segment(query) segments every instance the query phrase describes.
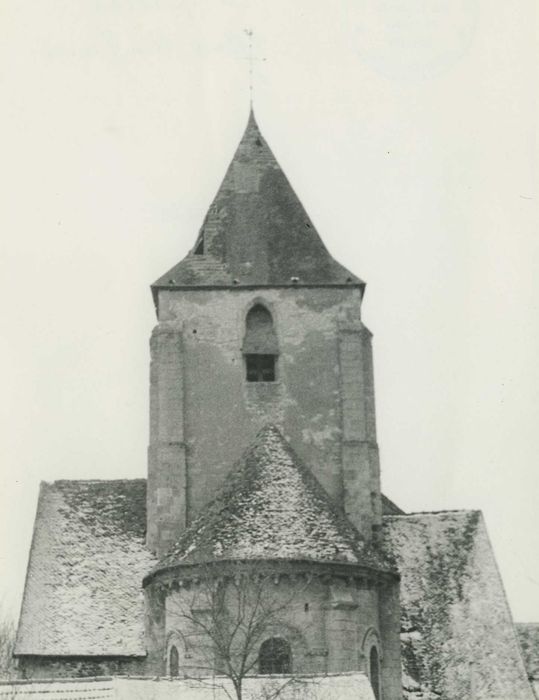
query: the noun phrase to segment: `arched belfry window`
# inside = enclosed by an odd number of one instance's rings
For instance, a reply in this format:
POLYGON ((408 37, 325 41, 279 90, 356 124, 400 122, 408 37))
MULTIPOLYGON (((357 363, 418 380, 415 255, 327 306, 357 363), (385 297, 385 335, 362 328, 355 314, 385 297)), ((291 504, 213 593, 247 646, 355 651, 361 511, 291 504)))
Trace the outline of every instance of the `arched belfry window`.
POLYGON ((169 654, 169 677, 178 677, 179 673, 179 654, 176 646, 172 645, 170 649, 169 654))
POLYGON ((289 643, 285 639, 279 638, 270 638, 263 642, 259 651, 259 673, 264 675, 271 674, 287 674, 292 672, 292 657, 289 643))
POLYGON ((369 656, 369 676, 374 695, 376 700, 381 700, 380 685, 380 662, 377 647, 372 645, 369 656))
POLYGON ((276 378, 276 363, 278 352, 278 343, 271 314, 267 308, 261 304, 257 304, 249 310, 246 319, 245 335, 242 349, 245 360, 246 378, 248 382, 273 382, 276 378))

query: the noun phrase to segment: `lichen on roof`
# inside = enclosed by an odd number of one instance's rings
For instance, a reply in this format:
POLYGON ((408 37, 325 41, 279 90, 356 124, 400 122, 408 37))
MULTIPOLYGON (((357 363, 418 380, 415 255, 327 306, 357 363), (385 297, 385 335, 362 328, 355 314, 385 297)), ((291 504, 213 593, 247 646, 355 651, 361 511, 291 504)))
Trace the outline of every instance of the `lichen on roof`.
POLYGON ((143 615, 144 611, 141 584, 143 576, 156 561, 145 547, 146 482, 142 479, 112 481, 59 481, 52 483, 42 483, 41 487, 16 646, 15 655, 100 656, 145 656, 143 615))
POLYGON ((503 586, 480 511, 448 511, 383 517, 386 543, 396 558, 401 577, 401 646, 405 695, 408 700, 424 698, 450 698, 454 700, 505 698, 515 700, 531 700, 531 689, 527 679, 503 586))
POLYGON ((252 111, 246 129, 217 194, 206 216, 193 251, 152 285, 155 296, 159 288, 211 286, 278 285, 365 285, 361 281, 332 258, 262 135, 252 111))
POLYGON ((217 497, 207 505, 169 553, 160 561, 157 570, 181 564, 228 559, 289 559, 360 564, 383 570, 390 570, 389 562, 373 547, 369 547, 349 521, 334 506, 325 492, 312 474, 300 461, 276 427, 268 426, 260 431, 255 441, 229 475, 217 497))
POLYGON ((539 682, 539 623, 518 623, 515 625, 518 636, 524 661, 529 678, 539 682))

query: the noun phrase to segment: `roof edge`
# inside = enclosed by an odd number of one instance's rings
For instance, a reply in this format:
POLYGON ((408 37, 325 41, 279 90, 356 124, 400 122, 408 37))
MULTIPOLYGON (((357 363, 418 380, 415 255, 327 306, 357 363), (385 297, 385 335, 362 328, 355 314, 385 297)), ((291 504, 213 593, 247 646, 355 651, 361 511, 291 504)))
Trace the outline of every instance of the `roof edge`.
POLYGON ((314 565, 322 569, 329 567, 349 572, 353 570, 385 579, 400 580, 400 574, 394 569, 383 569, 361 563, 336 560, 331 560, 283 558, 267 557, 269 558, 238 558, 208 559, 197 562, 192 561, 172 564, 150 571, 143 579, 142 584, 143 588, 150 584, 159 576, 182 570, 195 570, 201 567, 216 568, 229 565, 243 565, 247 568, 255 566, 261 567, 266 566, 308 566, 310 570, 314 565))
POLYGON ((233 291, 243 290, 266 289, 285 289, 294 288, 311 289, 336 288, 340 289, 351 288, 356 288, 360 290, 362 301, 364 297, 367 283, 356 277, 356 281, 340 283, 308 284, 297 283, 264 285, 260 284, 235 284, 227 285, 223 284, 185 285, 159 284, 159 280, 150 285, 150 289, 156 311, 158 312, 158 295, 159 291, 178 291, 225 290, 233 291))
POLYGON ((44 490, 51 485, 52 482, 40 481, 38 495, 34 518, 32 535, 27 557, 26 569, 23 590, 20 604, 15 637, 13 648, 12 657, 18 657, 16 650, 20 643, 20 638, 21 634, 23 613, 27 599, 30 576, 30 566, 35 550, 37 535, 37 526, 38 518, 43 501, 44 490))
POLYGON ((435 516, 447 514, 478 514, 483 518, 483 513, 481 509, 445 509, 447 510, 431 511, 425 511, 407 512, 400 514, 393 514, 383 515, 383 519, 411 518, 415 516, 435 516))
MULTIPOLYGON (((16 658, 50 659, 55 659, 55 658, 79 660, 80 659, 144 659, 148 656, 147 652, 134 653, 130 654, 122 653, 95 653, 79 654, 55 653, 45 654, 25 652, 13 652, 12 656, 16 658)), ((55 677, 54 681, 63 679, 56 679, 55 677)), ((79 679, 83 680, 84 678, 79 679)))

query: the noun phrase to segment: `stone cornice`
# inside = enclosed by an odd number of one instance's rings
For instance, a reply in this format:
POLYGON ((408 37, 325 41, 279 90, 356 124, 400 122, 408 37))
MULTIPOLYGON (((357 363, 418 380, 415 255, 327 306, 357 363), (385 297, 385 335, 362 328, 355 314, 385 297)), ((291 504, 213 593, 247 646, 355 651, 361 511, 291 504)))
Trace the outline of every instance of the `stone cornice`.
POLYGON ((325 579, 328 583, 333 579, 344 579, 358 587, 371 588, 393 583, 399 580, 399 575, 395 572, 378 570, 359 564, 344 562, 323 562, 312 560, 252 559, 235 559, 233 560, 215 560, 184 564, 178 564, 152 572, 143 579, 143 588, 152 584, 158 584, 166 589, 195 585, 202 581, 241 576, 259 576, 272 578, 276 584, 283 578, 311 579, 316 578, 325 579))

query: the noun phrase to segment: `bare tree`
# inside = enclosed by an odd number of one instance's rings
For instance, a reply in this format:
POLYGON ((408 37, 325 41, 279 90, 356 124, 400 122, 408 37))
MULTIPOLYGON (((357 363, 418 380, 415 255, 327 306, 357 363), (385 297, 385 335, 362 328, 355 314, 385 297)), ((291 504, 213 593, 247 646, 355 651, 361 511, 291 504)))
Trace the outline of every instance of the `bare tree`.
POLYGON ((13 655, 15 641, 16 629, 14 621, 7 612, 4 605, 0 605, 0 679, 9 679, 13 677, 15 669, 13 655))
POLYGON ((195 579, 189 586, 180 588, 177 594, 169 600, 167 615, 175 619, 175 625, 192 661, 192 667, 198 675, 216 674, 227 678, 230 683, 220 685, 228 697, 243 700, 245 679, 256 670, 264 674, 280 673, 284 677, 270 679, 256 692, 260 700, 274 700, 292 685, 307 682, 292 674, 290 646, 279 634, 284 629, 291 629, 288 620, 297 604, 298 598, 310 582, 306 577, 285 577, 286 584, 279 586, 279 576, 268 571, 268 564, 237 562, 220 573, 215 565, 198 565, 195 579), (233 695, 225 686, 233 687, 233 695), (262 658, 261 650, 266 644, 262 658))

